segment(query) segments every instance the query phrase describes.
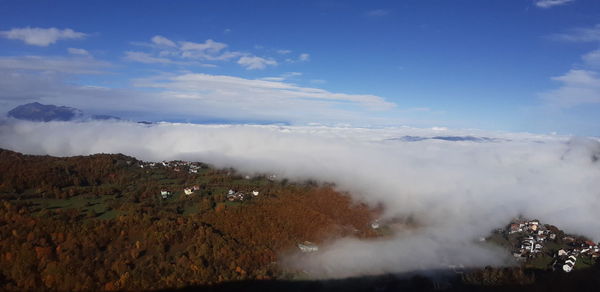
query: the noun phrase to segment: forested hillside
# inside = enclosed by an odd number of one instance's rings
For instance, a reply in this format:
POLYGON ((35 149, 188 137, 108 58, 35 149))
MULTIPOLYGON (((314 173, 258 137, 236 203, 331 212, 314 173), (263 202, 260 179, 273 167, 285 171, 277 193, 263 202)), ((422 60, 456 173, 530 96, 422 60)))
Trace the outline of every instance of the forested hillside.
POLYGON ((204 164, 179 162, 161 163, 146 163, 124 155, 103 154, 65 158, 25 155, 0 149, 0 194, 2 201, 0 208, 0 286, 2 290, 45 289, 73 290, 158 289, 220 283, 225 281, 282 278, 286 277, 278 262, 280 253, 296 252, 298 242, 310 241, 317 243, 345 236, 369 237, 375 235, 370 225, 377 213, 326 186, 313 183, 290 183, 262 176, 244 177, 230 169, 218 170, 204 164), (255 190, 259 195, 230 202, 225 198, 229 189, 248 193, 255 190), (184 195, 184 189, 194 186, 193 194, 184 195), (161 191, 171 192, 167 198, 161 197, 161 191))

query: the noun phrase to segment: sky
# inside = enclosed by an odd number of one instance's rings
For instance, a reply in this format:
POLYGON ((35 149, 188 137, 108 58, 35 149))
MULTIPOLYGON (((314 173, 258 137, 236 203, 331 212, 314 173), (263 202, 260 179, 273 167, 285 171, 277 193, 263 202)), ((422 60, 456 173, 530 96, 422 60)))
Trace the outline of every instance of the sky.
POLYGON ((0 115, 23 103, 36 102, 76 107, 90 114, 109 114, 127 119, 197 123, 242 123, 306 125, 347 125, 367 127, 399 126, 452 128, 600 136, 600 2, 595 0, 507 0, 304 1, 0 1, 0 115))

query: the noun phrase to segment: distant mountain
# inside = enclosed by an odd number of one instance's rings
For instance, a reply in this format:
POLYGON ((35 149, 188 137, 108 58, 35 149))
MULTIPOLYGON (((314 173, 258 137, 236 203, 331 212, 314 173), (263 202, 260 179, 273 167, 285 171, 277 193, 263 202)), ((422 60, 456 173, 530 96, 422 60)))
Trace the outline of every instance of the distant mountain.
POLYGON ((440 140, 454 142, 466 141, 469 142, 477 142, 481 143, 488 142, 497 142, 508 141, 507 139, 495 138, 486 137, 464 136, 437 136, 431 137, 409 136, 402 136, 404 137, 386 139, 390 141, 416 142, 426 140, 440 140))
POLYGON ((8 116, 16 119, 34 121, 42 122, 57 121, 89 120, 87 119, 96 120, 121 120, 121 118, 110 115, 94 115, 90 116, 86 115, 79 109, 65 106, 47 105, 41 104, 37 102, 25 104, 16 107, 7 113, 8 116))
POLYGON ((64 106, 45 105, 35 102, 18 106, 8 112, 8 116, 14 118, 23 120, 38 121, 48 122, 49 121, 69 121, 80 117, 84 114, 78 109, 64 106))
POLYGON ((92 115, 91 119, 96 120, 121 120, 121 118, 115 116, 109 115, 92 115))

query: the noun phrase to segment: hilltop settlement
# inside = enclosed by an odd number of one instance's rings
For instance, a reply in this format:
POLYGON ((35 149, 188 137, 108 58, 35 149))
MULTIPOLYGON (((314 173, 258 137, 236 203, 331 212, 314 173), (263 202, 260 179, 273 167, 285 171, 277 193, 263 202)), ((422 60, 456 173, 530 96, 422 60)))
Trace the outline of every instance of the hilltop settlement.
POLYGON ((557 271, 569 273, 578 268, 586 268, 596 263, 600 257, 600 248, 598 244, 582 236, 566 234, 555 226, 547 224, 543 224, 538 220, 530 220, 522 218, 516 218, 506 228, 502 228, 495 231, 493 235, 488 240, 497 243, 510 249, 515 259, 524 265, 529 267, 541 269, 550 269, 557 271))

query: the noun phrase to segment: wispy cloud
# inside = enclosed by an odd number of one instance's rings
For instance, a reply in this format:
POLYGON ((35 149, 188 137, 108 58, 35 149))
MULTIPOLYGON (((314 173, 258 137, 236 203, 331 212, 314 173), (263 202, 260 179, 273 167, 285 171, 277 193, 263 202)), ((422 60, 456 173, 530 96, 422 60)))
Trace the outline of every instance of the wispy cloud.
POLYGON ((148 53, 136 51, 126 51, 124 59, 130 61, 131 61, 148 64, 170 64, 174 62, 168 58, 164 58, 154 57, 148 53))
POLYGON ((365 15, 369 17, 381 17, 386 16, 391 13, 389 12, 391 11, 384 9, 375 9, 366 12, 365 15))
POLYGON ((298 60, 304 62, 309 61, 310 59, 310 54, 306 53, 303 53, 299 55, 298 60))
POLYGON ((290 63, 307 62, 310 61, 310 54, 306 53, 300 53, 296 58, 290 57, 286 59, 285 58, 285 62, 290 63))
POLYGON ((563 33, 551 35, 550 36, 551 39, 562 41, 577 42, 600 42, 600 23, 592 27, 582 28, 577 28, 569 30, 563 33))
POLYGON ((22 57, 0 57, 0 70, 19 70, 45 72, 49 72, 73 74, 97 74, 106 73, 105 69, 111 66, 111 64, 107 62, 94 59, 90 57, 58 57, 36 56, 24 56, 22 57))
POLYGON ((536 6, 542 8, 550 8, 552 7, 564 5, 576 1, 574 0, 536 0, 535 3, 536 6))
POLYGON ((395 104, 386 101, 381 96, 369 95, 335 93, 316 88, 302 87, 287 82, 249 79, 231 76, 200 74, 186 74, 168 77, 159 76, 148 79, 139 79, 134 82, 135 86, 140 87, 159 88, 168 96, 179 98, 194 99, 201 101, 209 101, 213 104, 221 104, 233 108, 260 109, 273 109, 273 107, 282 107, 278 110, 288 113, 291 111, 283 109, 287 108, 297 110, 305 109, 312 104, 314 110, 331 107, 337 104, 355 105, 370 110, 384 110, 394 108, 395 104))
POLYGON ((586 65, 596 68, 596 67, 600 68, 600 49, 599 49, 592 51, 583 55, 582 58, 582 59, 586 65))
POLYGON ((16 28, 6 31, 0 31, 0 36, 9 39, 20 40, 29 45, 42 46, 44 47, 55 43, 60 40, 77 39, 83 39, 88 35, 81 32, 77 32, 69 28, 65 29, 49 28, 36 28, 26 27, 24 28, 16 28))
POLYGON ((574 69, 561 76, 551 78, 563 84, 558 88, 541 94, 541 96, 545 102, 552 106, 563 108, 568 108, 588 104, 600 104, 600 79, 597 72, 588 70, 576 70, 574 69))
POLYGON ((273 77, 267 77, 261 78, 261 80, 272 81, 283 81, 288 80, 292 78, 297 77, 302 75, 302 73, 298 72, 286 72, 286 73, 279 75, 281 76, 273 77))
POLYGON ((68 48, 67 50, 69 54, 74 55, 86 56, 90 56, 91 55, 87 50, 79 48, 68 48))
POLYGON ((175 47, 176 46, 175 42, 174 42, 170 40, 165 37, 159 35, 155 35, 151 40, 154 44, 161 46, 175 47))
POLYGON ((239 59, 237 63, 248 70, 251 70, 264 69, 268 66, 277 66, 278 64, 274 59, 258 57, 259 56, 244 56, 239 59))

